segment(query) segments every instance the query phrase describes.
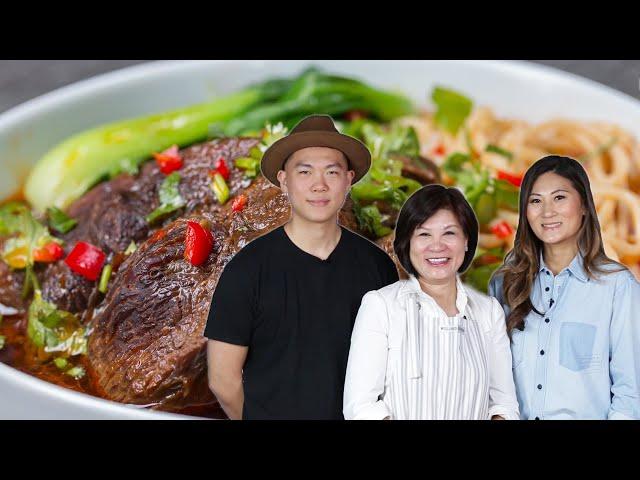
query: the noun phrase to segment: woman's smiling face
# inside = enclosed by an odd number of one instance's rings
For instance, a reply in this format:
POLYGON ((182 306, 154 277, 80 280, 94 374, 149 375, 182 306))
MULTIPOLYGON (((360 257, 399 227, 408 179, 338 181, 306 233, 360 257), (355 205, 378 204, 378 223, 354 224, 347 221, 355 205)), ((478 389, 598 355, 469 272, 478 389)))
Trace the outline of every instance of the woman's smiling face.
POLYGON ((441 209, 416 228, 410 240, 410 259, 412 264, 419 276, 428 283, 439 284, 451 281, 464 261, 467 244, 467 238, 455 214, 449 210, 441 209))
POLYGON ((527 209, 526 213, 528 222, 537 238, 547 245, 577 244, 577 237, 585 212, 580 195, 573 186, 570 180, 553 172, 547 172, 539 176, 532 187, 527 203, 527 209))

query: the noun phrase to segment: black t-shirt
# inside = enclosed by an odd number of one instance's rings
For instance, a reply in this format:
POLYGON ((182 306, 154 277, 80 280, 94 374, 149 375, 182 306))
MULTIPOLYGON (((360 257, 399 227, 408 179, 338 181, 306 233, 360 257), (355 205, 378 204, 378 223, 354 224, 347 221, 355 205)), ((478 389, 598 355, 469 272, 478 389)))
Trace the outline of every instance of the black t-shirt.
POLYGON ((324 260, 303 251, 291 241, 282 226, 250 242, 232 258, 222 273, 212 299, 205 334, 210 339, 249 347, 243 371, 244 396, 243 419, 342 419, 343 390, 352 330, 362 298, 366 292, 379 289, 398 280, 397 270, 391 258, 375 244, 343 227, 339 242, 328 258, 324 260))

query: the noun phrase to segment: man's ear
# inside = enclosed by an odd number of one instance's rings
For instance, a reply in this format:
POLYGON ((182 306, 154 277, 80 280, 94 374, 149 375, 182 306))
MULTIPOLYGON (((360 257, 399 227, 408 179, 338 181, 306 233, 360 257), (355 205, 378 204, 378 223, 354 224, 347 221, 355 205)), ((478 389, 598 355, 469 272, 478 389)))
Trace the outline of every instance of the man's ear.
POLYGON ((353 179, 355 176, 355 171, 353 170, 348 170, 347 173, 347 178, 348 178, 350 183, 352 183, 353 179))
POLYGON ((286 172, 283 170, 279 170, 277 174, 277 178, 280 184, 280 187, 282 191, 286 194, 287 193, 286 178, 286 172))

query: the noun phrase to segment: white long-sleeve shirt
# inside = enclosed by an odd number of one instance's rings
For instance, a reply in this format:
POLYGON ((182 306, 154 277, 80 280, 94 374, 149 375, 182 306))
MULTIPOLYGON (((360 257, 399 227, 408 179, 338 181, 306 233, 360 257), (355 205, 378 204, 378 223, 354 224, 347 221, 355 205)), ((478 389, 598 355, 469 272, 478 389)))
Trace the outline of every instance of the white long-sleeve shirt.
POLYGON ((512 372, 512 359, 503 310, 497 300, 462 284, 458 276, 456 306, 460 313, 450 318, 431 297, 422 291, 416 277, 411 277, 378 290, 369 292, 364 296, 354 325, 345 381, 343 412, 346 419, 486 419, 498 414, 507 419, 519 419, 519 413, 512 372))

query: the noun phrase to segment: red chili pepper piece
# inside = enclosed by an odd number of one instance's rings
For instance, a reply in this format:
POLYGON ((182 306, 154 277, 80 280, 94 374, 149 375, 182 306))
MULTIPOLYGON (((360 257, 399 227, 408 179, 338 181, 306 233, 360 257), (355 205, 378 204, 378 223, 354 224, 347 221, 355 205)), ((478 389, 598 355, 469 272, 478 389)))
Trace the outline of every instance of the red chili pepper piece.
POLYGON ((510 174, 510 173, 499 170, 498 171, 498 179, 500 179, 505 180, 514 185, 518 187, 520 187, 522 182, 523 176, 524 175, 518 175, 510 174))
POLYGON ((504 239, 511 235, 513 231, 512 227, 505 221, 502 221, 491 227, 491 232, 495 234, 499 238, 504 239))
POLYGON ((217 161, 215 165, 215 170, 214 168, 213 172, 217 172, 221 174, 224 179, 227 180, 229 179, 230 172, 227 165, 225 160, 224 157, 220 157, 217 161))
POLYGON ((61 246, 56 242, 50 242, 42 247, 33 250, 33 257, 34 261, 39 262, 48 263, 53 262, 58 260, 64 256, 64 252, 61 246))
POLYGON ((202 227, 199 223, 192 221, 188 221, 187 230, 185 240, 185 259, 189 261, 192 265, 197 266, 205 262, 213 247, 214 240, 213 236, 209 230, 202 227))
POLYGON ((160 168, 161 172, 167 175, 181 168, 183 164, 182 158, 179 153, 177 144, 173 146, 166 150, 161 153, 153 153, 153 155, 160 168))
POLYGON ((243 194, 241 194, 234 199, 232 205, 232 211, 235 212, 241 212, 244 208, 246 206, 247 200, 246 196, 243 194))
POLYGON ((433 153, 437 155, 444 155, 445 151, 445 148, 443 144, 439 144, 433 149, 433 153))
POLYGON ((95 246, 86 242, 81 241, 76 243, 73 249, 64 260, 71 270, 90 280, 95 281, 101 272, 106 256, 102 250, 95 246))

